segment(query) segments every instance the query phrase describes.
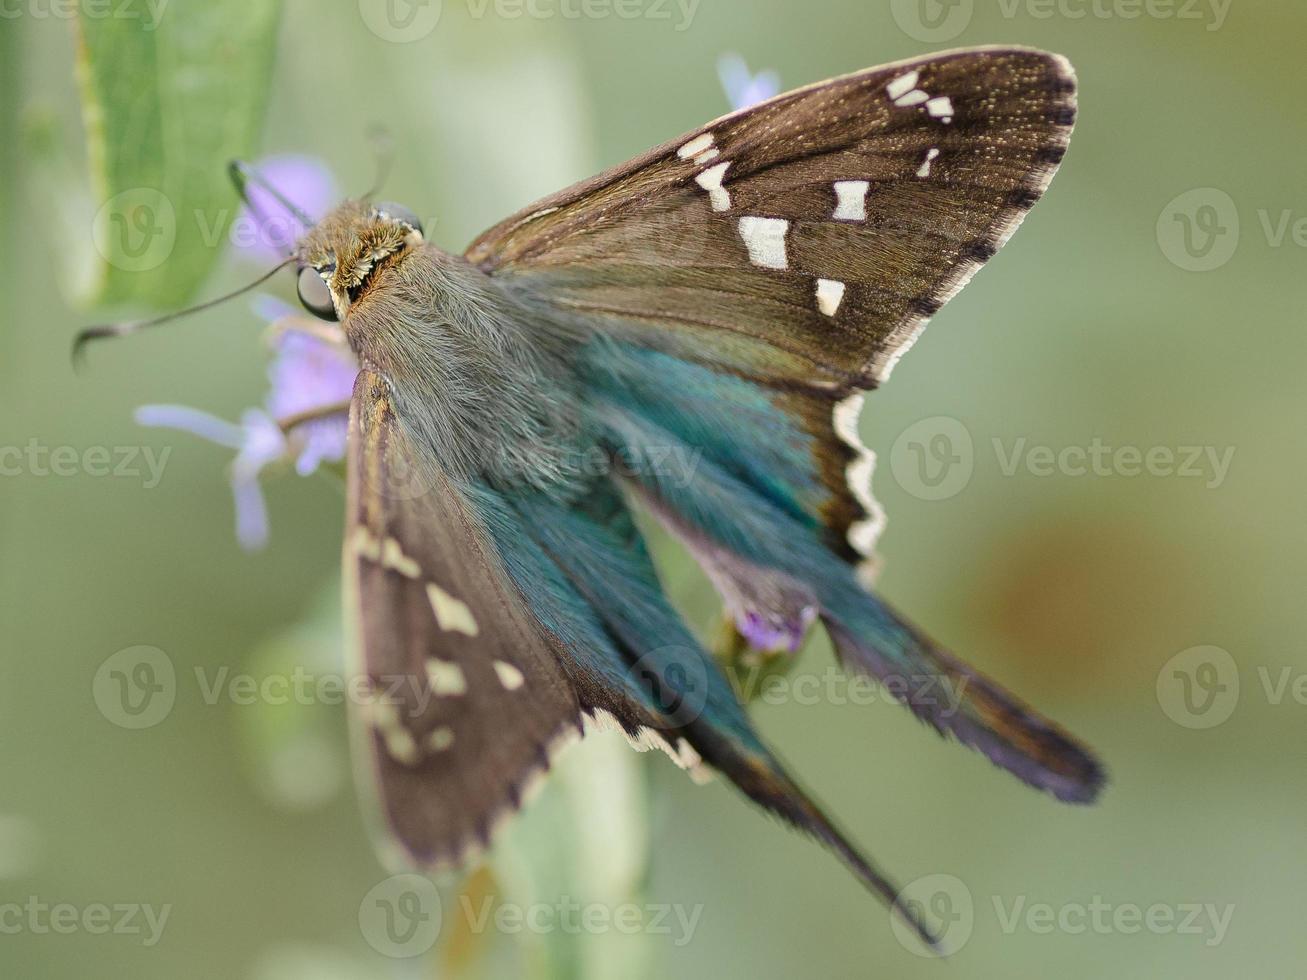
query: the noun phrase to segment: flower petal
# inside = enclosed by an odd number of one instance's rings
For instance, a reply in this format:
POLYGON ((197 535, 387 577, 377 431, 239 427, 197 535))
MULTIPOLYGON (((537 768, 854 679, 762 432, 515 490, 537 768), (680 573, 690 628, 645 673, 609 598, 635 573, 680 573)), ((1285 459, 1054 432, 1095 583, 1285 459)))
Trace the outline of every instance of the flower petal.
POLYGON ((266 503, 256 477, 238 474, 234 468, 230 479, 235 505, 235 515, 236 535, 241 547, 248 551, 259 550, 266 545, 269 535, 266 503))
MULTIPOLYGON (((276 355, 269 369, 270 389, 266 403, 273 418, 284 419, 300 414, 330 410, 349 401, 358 371, 357 361, 347 348, 330 343, 318 336, 288 327, 276 337, 276 355)), ((347 414, 343 409, 333 415, 302 423, 293 429, 293 439, 299 451, 295 469, 301 475, 310 475, 323 460, 336 461, 343 459, 346 451, 347 414)))
POLYGON ((357 362, 350 351, 329 343, 314 335, 290 328, 283 331, 276 339, 276 352, 269 368, 270 389, 266 402, 269 413, 277 419, 332 406, 350 399, 358 372, 357 362))
POLYGON ((141 405, 134 413, 134 420, 141 426, 172 428, 190 433, 208 441, 234 449, 240 449, 245 442, 245 435, 241 427, 197 409, 178 405, 141 405))
POLYGON ((255 479, 264 466, 285 456, 288 448, 287 440, 277 423, 261 409, 250 409, 242 414, 242 429, 244 433, 244 441, 237 456, 232 465, 234 474, 238 474, 244 479, 255 479))
POLYGON ((806 584, 779 571, 758 566, 717 543, 699 530, 645 497, 654 515, 670 533, 681 541, 711 581, 739 632, 754 648, 765 653, 797 653, 820 611, 816 596, 806 584))
POLYGON ((282 458, 288 452, 288 443, 278 424, 260 409, 246 410, 242 417, 243 444, 231 466, 230 481, 235 504, 236 532, 239 543, 247 550, 258 550, 267 543, 269 531, 266 505, 258 479, 263 467, 282 458))
POLYGON ((323 461, 336 462, 344 459, 347 443, 348 415, 343 411, 336 415, 311 421, 296 427, 295 432, 296 441, 301 444, 295 467, 298 474, 302 476, 312 475, 323 461))
POLYGON ((300 310, 294 307, 277 297, 264 293, 257 293, 251 304, 254 313, 267 323, 271 324, 284 318, 301 316, 300 310))
MULTIPOLYGON (((261 264, 282 260, 307 229, 295 214, 284 207, 273 194, 251 182, 245 187, 249 203, 242 209, 232 236, 238 248, 261 264)), ((264 158, 253 166, 263 179, 312 220, 317 220, 337 202, 338 196, 335 183, 328 168, 316 158, 297 155, 280 155, 264 158)))
POLYGON ((777 72, 765 70, 752 75, 743 58, 735 53, 726 53, 718 59, 718 71, 720 82, 733 109, 738 110, 766 100, 777 94, 780 89, 780 81, 777 72))

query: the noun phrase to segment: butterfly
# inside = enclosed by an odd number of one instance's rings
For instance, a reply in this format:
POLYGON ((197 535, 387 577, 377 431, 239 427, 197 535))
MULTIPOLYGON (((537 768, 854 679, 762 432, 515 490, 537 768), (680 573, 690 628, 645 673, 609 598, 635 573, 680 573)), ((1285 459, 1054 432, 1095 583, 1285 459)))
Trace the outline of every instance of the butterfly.
POLYGON ((459 256, 435 247, 407 208, 349 199, 305 233, 292 256, 305 309, 338 325, 361 365, 349 408, 345 576, 358 670, 371 691, 353 717, 388 832, 414 865, 455 867, 489 844, 502 820, 519 809, 563 746, 591 728, 620 730, 639 748, 659 747, 691 773, 719 772, 759 806, 830 847, 857 877, 932 940, 928 925, 792 777, 756 731, 727 679, 669 602, 632 513, 648 512, 698 559, 750 638, 796 646, 812 624, 825 628, 846 671, 894 684, 920 720, 1058 799, 1083 804, 1098 795, 1105 773, 1089 749, 915 628, 873 592, 874 545, 884 519, 869 490, 873 456, 857 435, 864 394, 879 386, 932 317, 1008 239, 1059 168, 1075 120, 1076 84, 1070 64, 1057 55, 1019 48, 973 48, 919 58, 819 82, 725 116, 523 210, 483 233, 459 256), (908 680, 948 683, 963 696, 949 702, 908 680))

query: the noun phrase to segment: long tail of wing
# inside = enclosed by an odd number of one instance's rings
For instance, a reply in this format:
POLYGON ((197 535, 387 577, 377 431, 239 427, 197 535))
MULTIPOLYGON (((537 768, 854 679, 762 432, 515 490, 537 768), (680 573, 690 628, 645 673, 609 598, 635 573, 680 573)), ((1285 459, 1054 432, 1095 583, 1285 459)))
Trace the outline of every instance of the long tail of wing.
POLYGON ((815 610, 828 628, 846 666, 887 681, 893 690, 927 691, 929 695, 905 699, 914 712, 938 730, 974 748, 1030 784, 1069 802, 1088 802, 1096 797, 1105 776, 1091 752, 999 685, 954 658, 897 615, 867 589, 870 547, 879 513, 869 494, 870 454, 851 438, 853 421, 841 417, 837 397, 812 392, 780 391, 656 353, 609 346, 596 353, 595 385, 611 442, 630 459, 665 458, 667 445, 698 450, 690 470, 642 465, 631 471, 639 492, 659 517, 692 548, 722 591, 749 615, 779 623, 805 623, 815 610))
MULTIPOLYGON (((752 800, 829 847, 869 889, 900 913, 928 945, 937 941, 917 912, 900 902, 897 888, 848 839, 796 783, 755 732, 723 674, 666 601, 639 534, 617 489, 605 481, 595 486, 588 500, 564 506, 541 495, 516 496, 505 501, 520 518, 512 524, 526 539, 499 543, 517 553, 529 551, 534 575, 524 593, 533 606, 541 580, 552 581, 551 594, 570 593, 570 615, 590 620, 604 641, 590 646, 589 653, 609 660, 605 672, 637 695, 643 717, 634 719, 608 701, 608 709, 627 733, 650 735, 645 725, 653 717, 659 739, 682 764, 701 762, 722 773, 752 800), (692 751, 677 747, 682 740, 692 751)), ((558 620, 560 606, 538 610, 539 619, 571 631, 571 627, 558 620)))
POLYGON ((828 615, 823 618, 841 661, 848 668, 880 679, 916 716, 939 732, 975 749, 1028 784, 1051 794, 1064 802, 1089 803, 1098 796, 1106 776, 1098 760, 1080 743, 998 684, 945 651, 879 601, 873 600, 877 606, 874 625, 863 622, 860 629, 828 615))

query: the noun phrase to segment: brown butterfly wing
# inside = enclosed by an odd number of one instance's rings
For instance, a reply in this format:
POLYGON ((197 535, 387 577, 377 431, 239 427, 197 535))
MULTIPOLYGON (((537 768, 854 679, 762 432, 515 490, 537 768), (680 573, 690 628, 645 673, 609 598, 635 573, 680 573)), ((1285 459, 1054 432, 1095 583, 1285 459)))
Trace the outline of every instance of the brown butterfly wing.
POLYGON ((927 321, 1002 246, 1047 186, 1065 152, 1075 115, 1075 76, 1060 56, 1021 48, 980 48, 928 56, 820 82, 733 113, 523 210, 484 233, 466 250, 469 260, 576 319, 674 353, 782 385, 810 385, 827 390, 871 387, 884 378, 927 321))
POLYGON ((356 380, 350 415, 348 501, 344 564, 363 682, 354 717, 356 732, 372 761, 385 825, 411 860, 429 867, 453 866, 488 843, 497 821, 519 807, 532 782, 542 775, 559 745, 577 733, 581 721, 576 696, 543 635, 504 572, 464 496, 445 475, 428 466, 418 467, 395 415, 388 387, 380 377, 366 370, 356 380))

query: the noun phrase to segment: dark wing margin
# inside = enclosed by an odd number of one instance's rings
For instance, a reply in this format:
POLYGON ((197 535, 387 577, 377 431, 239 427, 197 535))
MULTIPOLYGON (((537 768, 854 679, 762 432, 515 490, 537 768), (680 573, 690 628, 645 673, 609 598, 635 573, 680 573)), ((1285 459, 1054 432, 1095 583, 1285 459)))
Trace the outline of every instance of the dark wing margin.
POLYGON ((519 808, 561 745, 578 735, 581 720, 575 691, 504 571, 464 495, 441 473, 418 468, 396 418, 387 385, 378 375, 364 369, 356 381, 350 410, 347 524, 344 551, 347 612, 353 617, 359 694, 352 710, 353 727, 375 780, 384 825, 409 861, 431 869, 457 866, 487 845, 500 820, 519 808))
POLYGON ((478 237, 465 254, 484 271, 509 279, 568 315, 749 376, 840 391, 871 387, 884 379, 927 321, 1005 243, 1048 185, 1065 152, 1075 117, 1075 76, 1068 61, 1057 55, 1023 48, 973 48, 918 58, 821 82, 731 114, 523 210, 478 237))

